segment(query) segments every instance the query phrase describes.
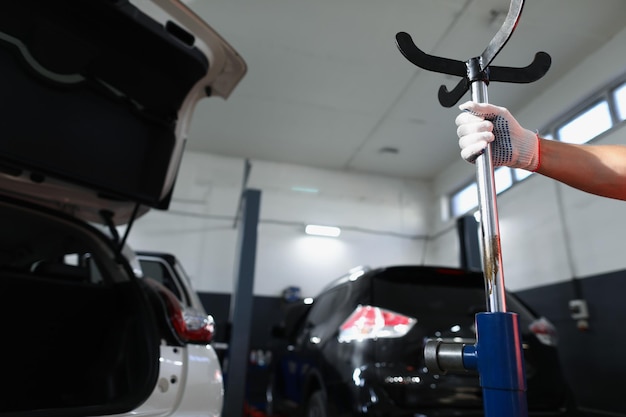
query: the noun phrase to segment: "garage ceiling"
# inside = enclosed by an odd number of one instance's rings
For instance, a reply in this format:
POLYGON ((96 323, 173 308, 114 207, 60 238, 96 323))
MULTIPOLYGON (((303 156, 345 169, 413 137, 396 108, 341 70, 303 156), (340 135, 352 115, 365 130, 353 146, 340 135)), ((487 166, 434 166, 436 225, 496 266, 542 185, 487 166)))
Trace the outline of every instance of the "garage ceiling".
MULTIPOLYGON (((504 0, 188 0, 187 4, 230 42, 248 63, 248 73, 228 100, 203 100, 197 110, 191 128, 188 149, 228 156, 323 168, 428 180, 459 158, 454 122, 458 109, 441 107, 436 92, 442 84, 452 89, 460 79, 421 70, 406 60, 395 46, 395 34, 400 31, 409 32, 418 47, 430 54, 463 61, 480 54, 500 27, 510 4, 504 0)), ((506 106, 514 112, 606 42, 626 25, 626 2, 622 0, 527 0, 518 28, 492 65, 521 67, 528 65, 538 51, 549 52, 553 62, 549 73, 538 82, 521 85, 494 83, 489 87, 490 102, 506 106)))

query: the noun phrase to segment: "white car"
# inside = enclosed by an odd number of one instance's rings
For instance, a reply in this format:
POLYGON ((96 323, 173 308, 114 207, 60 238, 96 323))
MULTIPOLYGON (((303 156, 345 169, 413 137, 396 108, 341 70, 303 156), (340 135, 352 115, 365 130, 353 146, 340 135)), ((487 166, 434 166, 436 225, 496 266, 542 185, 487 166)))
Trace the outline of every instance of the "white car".
POLYGON ((182 334, 187 348, 182 351, 162 349, 161 353, 162 367, 162 378, 173 375, 180 380, 185 379, 185 383, 174 385, 166 396, 162 390, 155 390, 149 400, 135 412, 141 415, 153 415, 155 411, 168 412, 173 401, 183 398, 176 410, 176 416, 220 415, 223 403, 223 386, 222 371, 219 359, 211 343, 214 332, 214 324, 213 317, 207 313, 187 274, 177 258, 170 253, 140 251, 135 253, 136 262, 129 250, 125 254, 136 271, 140 269, 138 274, 159 292, 165 295, 168 312, 177 334, 182 334), (163 409, 157 410, 158 403, 164 405, 163 409))
POLYGON ((124 245, 134 219, 154 208, 167 210, 195 104, 208 95, 227 98, 246 72, 246 64, 230 45, 178 0, 59 0, 30 0, 4 3, 0 20, 0 118, 3 128, 0 149, 0 314, 4 337, 0 354, 6 379, 0 401, 0 415, 23 416, 217 416, 221 413, 223 392, 221 370, 210 341, 212 322, 202 309, 194 309, 165 286, 134 269, 124 245), (126 224, 124 235, 117 233, 126 224))

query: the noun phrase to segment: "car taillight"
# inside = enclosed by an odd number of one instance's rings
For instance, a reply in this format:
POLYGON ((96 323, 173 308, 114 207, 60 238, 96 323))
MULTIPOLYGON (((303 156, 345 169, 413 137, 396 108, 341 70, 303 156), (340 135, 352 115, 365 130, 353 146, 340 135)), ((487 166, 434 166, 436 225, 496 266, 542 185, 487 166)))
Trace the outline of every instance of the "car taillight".
POLYGON ((359 341, 367 339, 390 338, 396 338, 404 336, 413 327, 417 320, 413 318, 388 310, 377 307, 369 306, 358 306, 355 310, 340 327, 338 339, 341 342, 346 342, 359 341))
POLYGON ((557 346, 557 333, 555 328, 546 318, 542 317, 535 320, 530 324, 529 328, 536 336, 540 342, 546 345, 551 346, 557 346))
POLYGON ((214 321, 212 316, 203 313, 191 307, 184 307, 178 298, 171 291, 161 284, 154 280, 147 278, 144 280, 149 283, 160 295, 166 306, 169 320, 174 330, 180 339, 184 342, 198 344, 207 344, 211 341, 214 331, 214 321))

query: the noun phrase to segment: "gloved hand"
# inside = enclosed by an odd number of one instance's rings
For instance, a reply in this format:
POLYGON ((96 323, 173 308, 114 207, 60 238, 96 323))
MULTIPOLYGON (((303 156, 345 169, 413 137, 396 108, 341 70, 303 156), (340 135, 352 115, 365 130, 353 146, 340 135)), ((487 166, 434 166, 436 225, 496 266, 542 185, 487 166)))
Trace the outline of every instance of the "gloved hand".
POLYGON ((514 168, 520 168, 531 171, 536 171, 539 166, 539 138, 537 134, 522 127, 506 108, 484 103, 479 103, 469 101, 459 106, 462 111, 455 120, 462 158, 473 164, 477 157, 483 153, 488 143, 493 142, 491 150, 494 166, 506 166, 514 168))

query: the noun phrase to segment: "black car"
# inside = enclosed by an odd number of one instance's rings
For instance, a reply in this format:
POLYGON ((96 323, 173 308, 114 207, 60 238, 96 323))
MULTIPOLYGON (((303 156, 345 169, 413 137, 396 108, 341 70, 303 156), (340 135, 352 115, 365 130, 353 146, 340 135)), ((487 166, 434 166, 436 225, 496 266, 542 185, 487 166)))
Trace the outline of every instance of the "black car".
MULTIPOLYGON (((475 314, 485 309, 484 279, 481 273, 449 268, 418 266, 393 266, 384 268, 355 270, 331 283, 315 299, 289 304, 286 309, 283 323, 277 327, 275 336, 282 336, 283 343, 276 352, 267 393, 268 412, 275 415, 338 416, 464 416, 483 415, 482 391, 477 372, 438 374, 425 367, 423 350, 425 342, 432 339, 473 344, 475 340, 475 314)), ((554 328, 546 319, 538 316, 511 294, 507 294, 508 311, 519 313, 528 385, 527 396, 530 415, 566 415, 570 397, 559 365, 554 328)))

